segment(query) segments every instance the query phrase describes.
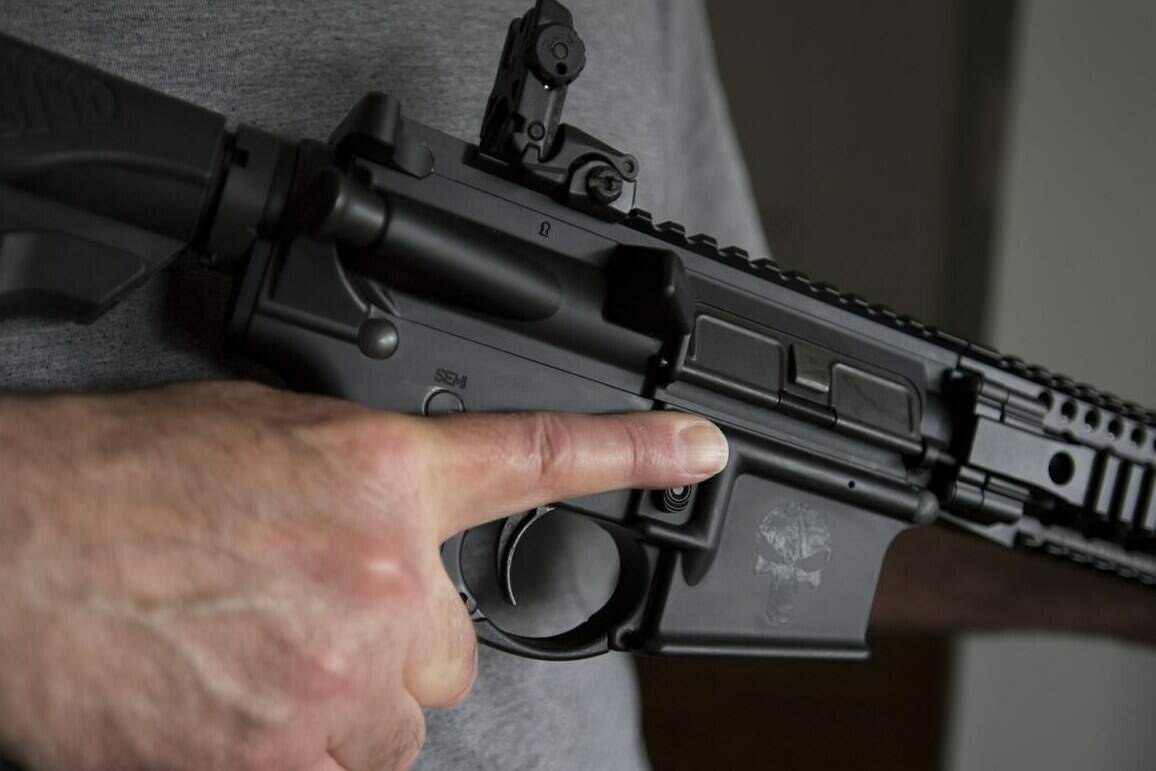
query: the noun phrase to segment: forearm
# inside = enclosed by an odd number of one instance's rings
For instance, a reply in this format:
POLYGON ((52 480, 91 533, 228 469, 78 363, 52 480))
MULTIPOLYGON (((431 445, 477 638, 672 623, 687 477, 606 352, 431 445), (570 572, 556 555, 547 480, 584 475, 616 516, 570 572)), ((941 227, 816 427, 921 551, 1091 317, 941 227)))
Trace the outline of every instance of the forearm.
MULTIPOLYGON (((38 613, 28 591, 25 567, 36 558, 31 553, 38 529, 45 526, 46 511, 33 503, 45 481, 37 472, 28 432, 35 430, 30 399, 0 395, 0 513, 0 771, 19 771, 20 767, 14 760, 32 728, 30 716, 45 705, 29 691, 30 676, 34 680, 32 655, 34 646, 49 647, 52 630, 38 613)), ((68 480, 58 480, 58 484, 66 485, 68 480)))

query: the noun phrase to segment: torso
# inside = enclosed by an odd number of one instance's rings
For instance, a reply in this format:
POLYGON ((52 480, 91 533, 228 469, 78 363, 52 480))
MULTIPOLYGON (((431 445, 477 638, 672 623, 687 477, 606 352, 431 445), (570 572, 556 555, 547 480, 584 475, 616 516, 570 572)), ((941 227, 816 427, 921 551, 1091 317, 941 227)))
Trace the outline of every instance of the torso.
MULTIPOLYGON (((254 0, 244 3, 136 2, 0 1, 3 31, 226 114, 233 124, 241 120, 294 138, 327 136, 365 90, 383 90, 400 97, 406 116, 474 142, 509 20, 525 11, 530 0, 464 3, 447 0, 383 3, 254 0)), ((702 12, 697 4, 587 0, 568 3, 587 46, 588 66, 568 96, 565 120, 640 158, 639 206, 761 253, 765 250, 713 68, 702 12)), ((647 765, 640 736, 635 678, 627 657, 611 655, 593 661, 562 664, 531 662, 486 650, 475 694, 461 709, 429 714, 429 739, 419 768, 632 769, 647 765)), ((22 319, 0 321, 0 391, 99 390, 145 387, 173 381, 254 375, 253 371, 221 350, 220 340, 230 292, 229 281, 184 259, 90 326, 22 319)))

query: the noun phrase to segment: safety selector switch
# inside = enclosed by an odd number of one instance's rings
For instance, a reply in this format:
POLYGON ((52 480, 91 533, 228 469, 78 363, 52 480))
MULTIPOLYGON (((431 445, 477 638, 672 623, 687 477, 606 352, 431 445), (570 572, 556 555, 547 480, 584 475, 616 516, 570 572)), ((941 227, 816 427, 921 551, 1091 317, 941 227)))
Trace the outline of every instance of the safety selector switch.
POLYGON ((423 416, 438 416, 465 412, 466 408, 464 402, 460 396, 454 392, 442 389, 437 389, 428 395, 423 405, 423 416))

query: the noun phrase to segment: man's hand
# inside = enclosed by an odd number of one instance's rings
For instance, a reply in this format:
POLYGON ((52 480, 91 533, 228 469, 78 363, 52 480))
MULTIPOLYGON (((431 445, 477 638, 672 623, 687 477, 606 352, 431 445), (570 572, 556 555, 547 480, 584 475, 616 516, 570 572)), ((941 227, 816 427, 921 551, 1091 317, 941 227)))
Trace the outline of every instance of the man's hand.
POLYGON ((244 383, 174 387, 113 397, 7 398, 0 404, 0 740, 34 769, 280 769, 363 771, 404 767, 413 761, 424 739, 422 708, 454 705, 467 695, 476 671, 476 642, 471 623, 439 560, 439 543, 462 529, 539 504, 616 488, 673 486, 700 481, 724 466, 728 450, 720 432, 701 419, 669 412, 605 417, 550 415, 469 416, 424 420, 373 412, 342 401, 284 393, 244 383))

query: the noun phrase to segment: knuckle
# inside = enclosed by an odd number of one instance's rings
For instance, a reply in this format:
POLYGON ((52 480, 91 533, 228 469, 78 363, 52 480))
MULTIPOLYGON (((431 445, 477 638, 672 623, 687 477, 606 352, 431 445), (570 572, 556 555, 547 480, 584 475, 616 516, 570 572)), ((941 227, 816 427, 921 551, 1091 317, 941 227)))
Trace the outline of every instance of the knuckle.
POLYGON ((365 563, 362 573, 369 597, 377 603, 388 602, 389 607, 402 611, 413 611, 424 606, 428 592, 422 571, 409 558, 400 558, 391 554, 365 563))
POLYGON ((478 660, 478 645, 476 637, 470 627, 470 634, 463 639, 461 657, 462 663, 461 686, 456 696, 450 699, 447 706, 458 706, 466 701, 472 691, 477 679, 479 669, 478 660))
POLYGON ((424 469, 428 440, 425 433, 415 421, 399 416, 368 412, 357 415, 340 428, 340 432, 336 440, 341 445, 340 449, 351 457, 361 458, 366 464, 365 472, 375 479, 395 480, 408 478, 424 469))
POLYGON ((380 510, 382 502, 418 504, 429 491, 431 440, 426 429, 416 420, 403 416, 358 409, 333 415, 300 429, 309 446, 322 457, 327 474, 321 475, 332 484, 341 485, 341 495, 351 506, 376 511, 380 510))
POLYGON ((629 457, 628 462, 631 478, 638 479, 644 477, 652 466, 653 446, 651 438, 642 424, 632 421, 628 421, 623 424, 627 440, 626 444, 629 448, 629 457))
POLYGON ((526 456, 532 461, 535 475, 539 482, 547 486, 554 480, 565 475, 567 471, 573 467, 575 446, 574 440, 566 423, 559 416, 549 413, 534 413, 526 417, 523 425, 526 456))
POLYGON ((296 656, 291 658, 295 664, 291 687, 301 697, 308 699, 328 697, 353 690, 359 681, 357 667, 359 651, 351 644, 344 633, 335 625, 333 629, 316 634, 299 646, 296 656))
POLYGON ((383 771, 395 767, 407 770, 412 769, 416 764, 426 740, 426 725, 419 709, 416 714, 401 722, 398 729, 395 752, 380 767, 383 771))
POLYGON ((415 705, 393 721, 390 729, 384 732, 367 747, 364 767, 369 771, 397 771, 401 769, 411 769, 415 766, 426 740, 426 724, 420 709, 415 705))
POLYGON ((438 625, 445 636, 442 645, 446 659, 442 667, 447 676, 441 701, 443 706, 456 706, 465 700, 472 689, 478 673, 478 644, 476 632, 463 603, 455 592, 450 592, 445 598, 440 611, 446 620, 438 625))
MULTIPOLYGON (((395 531, 388 542, 372 535, 341 549, 340 560, 347 570, 352 570, 351 581, 353 585, 347 588, 353 596, 362 598, 374 604, 388 602, 390 607, 401 609, 415 609, 424 603, 427 592, 426 572, 418 555, 409 553, 400 548, 398 544, 413 544, 415 540, 395 531)), ((398 528, 406 528, 405 523, 399 523, 398 528)))

